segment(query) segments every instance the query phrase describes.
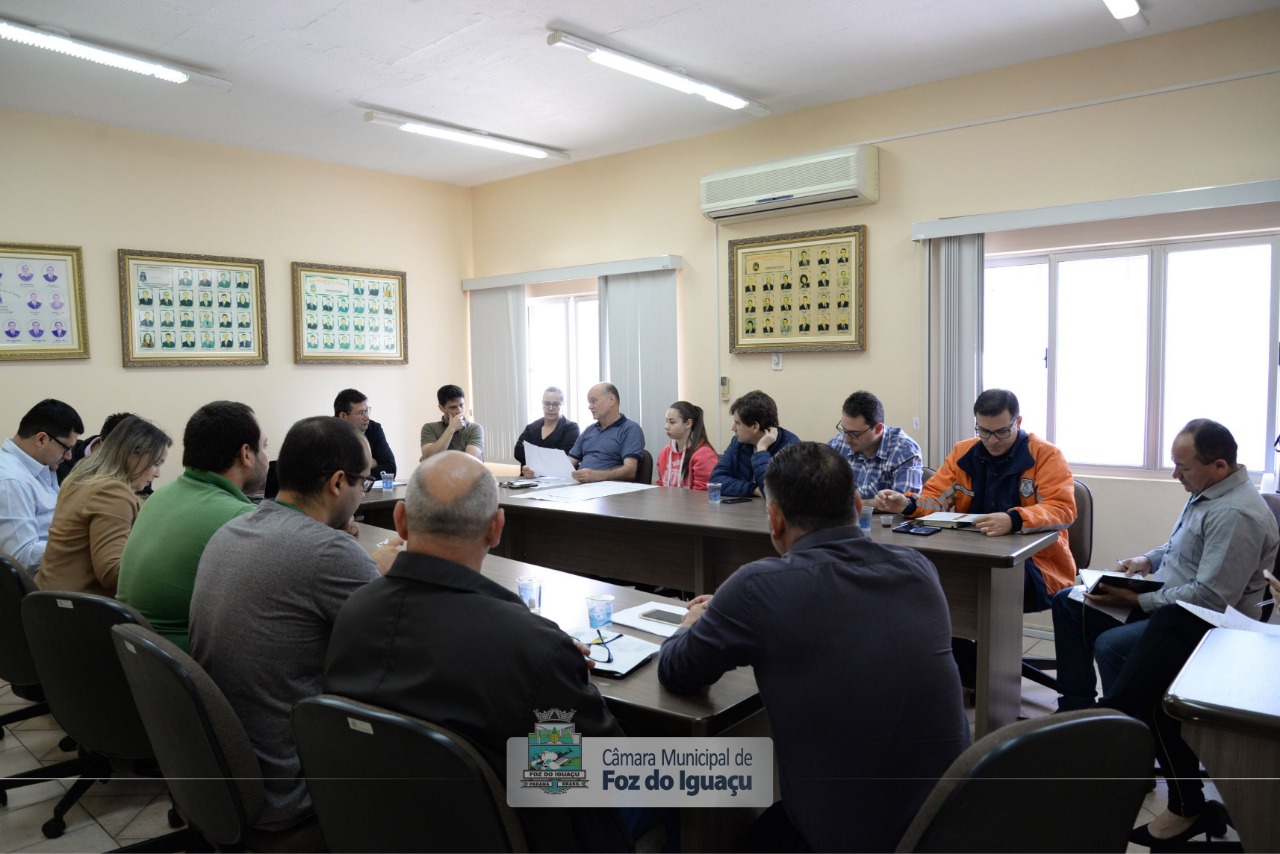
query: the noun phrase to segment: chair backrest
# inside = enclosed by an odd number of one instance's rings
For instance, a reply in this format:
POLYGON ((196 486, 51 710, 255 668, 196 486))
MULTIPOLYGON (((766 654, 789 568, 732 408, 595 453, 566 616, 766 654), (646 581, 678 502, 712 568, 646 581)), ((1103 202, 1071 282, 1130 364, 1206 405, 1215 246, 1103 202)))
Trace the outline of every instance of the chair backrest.
POLYGON ((235 846, 243 843, 265 804, 261 769, 251 743, 237 715, 213 680, 187 653, 149 629, 133 624, 120 624, 111 628, 112 640, 177 811, 211 843, 217 846, 235 846))
POLYGON ((4 553, 0 553, 0 680, 19 686, 34 686, 40 682, 27 637, 22 625, 21 604, 24 597, 36 589, 33 581, 23 568, 14 560, 4 553))
POLYGON ((292 712, 294 735, 315 812, 331 851, 526 851, 523 833, 513 811, 505 803, 505 787, 487 763, 465 739, 436 724, 329 694, 300 701, 292 712))
POLYGON ((653 456, 645 449, 637 467, 637 472, 633 482, 639 483, 648 484, 653 483, 653 456))
POLYGON ((1144 724, 1112 709, 1092 709, 1031 719, 1006 726, 982 738, 954 761, 921 808, 899 843, 898 851, 934 852, 1091 851, 1125 851, 1133 823, 1144 800, 1154 756, 1150 734, 1144 724))
MULTIPOLYGON (((1280 493, 1262 493, 1263 498, 1268 507, 1276 518, 1277 524, 1280 527, 1280 493)), ((1279 551, 1272 571, 1275 576, 1280 577, 1280 553, 1279 551)))
POLYGON ((1074 480, 1074 494, 1077 517, 1068 530, 1069 549, 1078 568, 1089 568, 1090 564, 1093 544, 1093 501, 1090 487, 1078 480, 1074 480))
POLYGON ((153 758, 153 752, 110 636, 111 626, 122 623, 148 624, 136 610, 115 600, 95 594, 37 590, 22 599, 22 619, 40 681, 51 710, 59 725, 84 749, 115 759, 144 760, 153 758))
POLYGON ((926 466, 922 466, 922 486, 930 480, 936 473, 936 469, 926 466))

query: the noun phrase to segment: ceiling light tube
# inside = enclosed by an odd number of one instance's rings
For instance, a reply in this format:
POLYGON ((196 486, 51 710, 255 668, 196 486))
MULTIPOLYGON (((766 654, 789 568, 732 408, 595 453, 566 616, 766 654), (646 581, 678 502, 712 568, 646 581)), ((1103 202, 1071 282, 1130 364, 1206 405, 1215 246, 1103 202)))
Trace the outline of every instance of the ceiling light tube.
POLYGON ((175 83, 194 83, 226 92, 232 87, 229 82, 143 57, 101 47, 61 34, 0 19, 0 38, 31 46, 50 50, 61 54, 175 83))
POLYGON ((548 45, 573 49, 585 53, 587 59, 605 66, 687 94, 699 95, 710 102, 734 110, 744 110, 752 115, 766 116, 770 111, 762 105, 675 71, 621 52, 606 48, 563 31, 550 30, 547 39, 548 45))
POLYGON ((549 158, 563 160, 571 159, 565 152, 510 140, 478 131, 455 128, 419 119, 404 117, 393 114, 370 110, 365 112, 364 121, 392 127, 406 132, 490 149, 537 159, 549 158))

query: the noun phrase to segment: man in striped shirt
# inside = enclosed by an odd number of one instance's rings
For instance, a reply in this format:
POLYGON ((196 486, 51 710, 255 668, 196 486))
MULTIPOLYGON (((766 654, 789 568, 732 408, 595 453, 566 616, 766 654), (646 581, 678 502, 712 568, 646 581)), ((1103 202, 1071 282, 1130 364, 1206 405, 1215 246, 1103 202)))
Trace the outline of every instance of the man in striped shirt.
POLYGON ((844 401, 840 422, 836 426, 838 434, 827 443, 850 463, 860 494, 865 501, 874 498, 881 489, 891 489, 901 493, 918 493, 922 485, 921 451, 919 445, 899 428, 885 426, 883 404, 873 393, 857 390, 844 401))

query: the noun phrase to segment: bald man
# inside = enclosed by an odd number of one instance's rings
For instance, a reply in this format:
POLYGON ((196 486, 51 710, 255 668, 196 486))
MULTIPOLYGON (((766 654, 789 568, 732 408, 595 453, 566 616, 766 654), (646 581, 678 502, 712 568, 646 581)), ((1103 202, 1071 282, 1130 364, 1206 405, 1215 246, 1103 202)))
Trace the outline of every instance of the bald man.
POLYGON ((644 435, 639 423, 629 419, 620 412, 618 389, 610 383, 599 383, 588 390, 588 407, 595 421, 580 433, 579 437, 568 454, 576 469, 572 478, 581 483, 608 481, 631 481, 635 479, 639 464, 644 454, 644 435))
MULTIPOLYGON (((503 780, 506 774, 506 740, 530 732, 535 710, 574 709, 577 732, 593 736, 620 736, 623 732, 588 677, 587 651, 546 618, 532 614, 514 592, 482 576, 481 568, 489 549, 499 541, 504 523, 495 480, 479 460, 459 451, 444 451, 424 461, 409 479, 406 500, 394 507, 395 526, 408 545, 385 575, 352 594, 338 614, 329 646, 323 690, 408 714, 448 727, 469 740, 503 780)), ((625 835, 617 815, 610 809, 560 810, 518 810, 532 850, 623 850, 625 835)))

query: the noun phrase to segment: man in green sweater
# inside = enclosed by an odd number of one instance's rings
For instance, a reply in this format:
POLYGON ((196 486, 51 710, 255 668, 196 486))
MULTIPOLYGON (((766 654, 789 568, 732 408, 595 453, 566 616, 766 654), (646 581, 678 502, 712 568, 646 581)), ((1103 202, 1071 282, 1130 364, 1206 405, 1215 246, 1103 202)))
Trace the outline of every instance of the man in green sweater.
POLYGON ((117 598, 139 610, 160 634, 188 651, 189 608, 199 562, 208 540, 227 522, 256 508, 245 495, 263 490, 268 470, 266 439, 252 409, 243 403, 217 400, 200 408, 189 420, 184 431, 183 475, 157 491, 146 501, 134 525, 122 557, 117 598))

